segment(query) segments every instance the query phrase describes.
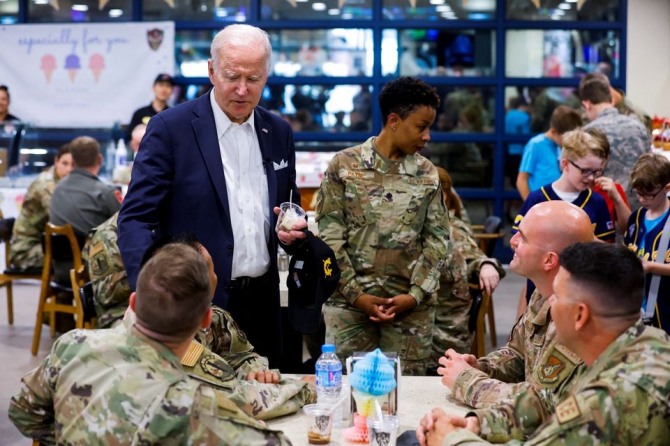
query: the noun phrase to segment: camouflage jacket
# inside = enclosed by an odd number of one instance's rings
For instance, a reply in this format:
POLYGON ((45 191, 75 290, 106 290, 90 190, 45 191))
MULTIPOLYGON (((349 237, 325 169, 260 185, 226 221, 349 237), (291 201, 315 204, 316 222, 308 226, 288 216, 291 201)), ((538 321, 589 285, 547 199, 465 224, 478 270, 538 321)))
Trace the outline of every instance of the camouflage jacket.
MULTIPOLYGON (((464 261, 466 266, 466 277, 454 277, 454 280, 465 280, 467 281, 476 276, 484 263, 489 263, 496 268, 501 278, 505 277, 506 273, 501 264, 497 259, 488 257, 481 251, 473 233, 470 223, 466 220, 457 218, 452 211, 449 212, 451 228, 450 233, 455 253, 457 251, 464 261)), ((447 268, 451 268, 450 264, 447 268)))
POLYGON ((291 444, 280 432, 271 431, 261 422, 244 413, 221 392, 188 376, 171 350, 131 328, 121 327, 111 330, 77 330, 66 333, 57 340, 50 354, 38 368, 24 376, 22 389, 10 402, 9 417, 24 435, 39 440, 44 444, 81 444, 92 445, 121 444, 146 445, 209 444, 244 445, 291 444))
MULTIPOLYGON (((581 373, 583 363, 573 352, 555 341, 555 327, 551 320, 549 299, 542 296, 536 290, 531 297, 527 310, 515 325, 505 346, 478 360, 479 370, 472 368, 460 373, 454 385, 453 396, 458 400, 477 408, 484 408, 493 406, 520 393, 536 393, 540 401, 549 411, 556 402, 561 400, 573 379, 581 373)), ((491 417, 495 416, 497 411, 491 410, 491 417)))
POLYGON ((82 258, 93 284, 94 298, 96 314, 96 323, 98 328, 108 328, 114 325, 118 320, 122 319, 128 305, 131 290, 117 244, 117 224, 118 212, 100 225, 89 231, 87 239, 82 250, 82 258))
POLYGON ((611 147, 610 157, 605 170, 605 175, 612 178, 615 182, 620 184, 627 193, 631 209, 639 207, 637 198, 629 193, 630 170, 642 153, 650 152, 651 143, 650 134, 643 124, 636 118, 620 114, 616 108, 612 107, 604 110, 591 122, 584 127, 587 128, 596 127, 606 134, 611 147))
POLYGON ((362 294, 366 293, 381 297, 389 297, 410 292, 419 303, 437 290, 446 259, 450 254, 448 214, 443 203, 437 173, 433 164, 421 155, 408 155, 401 161, 396 162, 385 159, 373 148, 373 137, 362 144, 338 152, 330 162, 321 185, 317 200, 317 218, 320 236, 335 252, 341 271, 339 287, 329 300, 343 305, 352 304, 362 294))
POLYGON ((53 166, 46 171, 42 172, 29 186, 19 213, 14 225, 10 247, 10 263, 18 268, 41 267, 43 262, 43 257, 41 240, 47 223, 49 219, 49 206, 52 194, 57 183, 53 166))
MULTIPOLYGON (((513 418, 524 421, 515 432, 516 439, 506 444, 547 445, 667 445, 670 441, 670 404, 668 397, 670 390, 670 337, 661 330, 644 325, 639 321, 618 337, 576 381, 570 393, 556 406, 555 413, 542 410, 542 405, 532 393, 519 393, 506 409, 506 415, 495 420, 488 420, 480 426, 482 434, 496 443, 509 439, 506 419, 513 418), (530 433, 530 438, 523 444, 519 439, 530 433)), ((470 432, 461 429, 446 437, 442 444, 486 444, 481 439, 470 432)))
MULTIPOLYGON (((230 313, 213 305, 213 318, 210 330, 198 332, 181 364, 190 377, 215 387, 246 413, 258 419, 265 420, 295 412, 306 404, 316 402, 316 389, 305 381, 292 379, 281 379, 279 384, 267 384, 245 379, 249 373, 268 369, 268 360, 254 352, 244 333, 234 321, 230 313)), ((119 329, 127 329, 134 323, 135 317, 132 310, 128 310, 119 329)))

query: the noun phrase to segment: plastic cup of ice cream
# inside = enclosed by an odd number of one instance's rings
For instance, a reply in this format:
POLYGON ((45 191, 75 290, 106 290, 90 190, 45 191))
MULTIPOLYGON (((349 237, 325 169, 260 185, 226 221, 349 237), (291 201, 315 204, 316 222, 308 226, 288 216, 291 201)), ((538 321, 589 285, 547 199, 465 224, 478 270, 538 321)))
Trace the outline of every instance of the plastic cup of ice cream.
POLYGON ((281 231, 290 232, 294 225, 305 219, 306 213, 300 206, 294 203, 285 202, 280 205, 280 212, 278 216, 276 227, 277 232, 281 231))
POLYGON ((367 419, 368 433, 370 442, 370 446, 395 446, 398 432, 399 422, 398 417, 393 415, 384 414, 381 420, 374 417, 370 417, 367 419))
POLYGON ((329 444, 331 440, 331 432, 333 424, 333 406, 322 404, 312 404, 304 406, 303 410, 307 416, 307 433, 308 443, 319 445, 329 444))

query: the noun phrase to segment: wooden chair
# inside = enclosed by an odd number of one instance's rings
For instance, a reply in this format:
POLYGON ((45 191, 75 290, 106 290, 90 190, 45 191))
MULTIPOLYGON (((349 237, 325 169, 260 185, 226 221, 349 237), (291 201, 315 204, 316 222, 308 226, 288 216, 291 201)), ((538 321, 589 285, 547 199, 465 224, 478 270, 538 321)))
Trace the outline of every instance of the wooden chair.
POLYGON ((92 282, 88 281, 88 274, 83 264, 77 269, 73 268, 71 271, 71 275, 72 289, 75 300, 81 303, 82 311, 83 309, 84 328, 95 328, 96 324, 96 315, 93 297, 94 294, 92 282))
POLYGON ((57 226, 47 222, 45 230, 45 257, 42 275, 42 282, 32 345, 32 354, 36 356, 39 346, 44 314, 49 314, 51 336, 55 337, 56 327, 55 313, 73 314, 75 318, 75 328, 85 328, 84 310, 79 293, 74 294, 72 286, 72 274, 70 270, 69 283, 62 283, 54 280, 54 264, 58 265, 72 262, 73 269, 78 270, 83 269, 81 254, 80 243, 71 225, 57 226), (58 303, 56 297, 60 293, 68 293, 74 296, 71 304, 58 303))
MULTIPOLYGON (((474 236, 478 243, 480 250, 488 257, 494 257, 495 246, 498 240, 503 238, 506 234, 503 228, 502 218, 495 216, 488 216, 483 225, 472 225, 474 236)), ((489 327, 489 332, 492 348, 497 347, 497 336, 495 324, 495 315, 493 302, 490 301, 487 312, 489 327)))
POLYGON ((474 332, 474 336, 471 349, 471 353, 478 358, 482 357, 486 355, 485 336, 486 338, 486 316, 489 312, 492 303, 491 296, 487 293, 480 291, 478 286, 471 284, 471 291, 474 291, 473 302, 470 315, 469 328, 471 332, 474 332))
POLYGON ((15 221, 13 218, 0 219, 0 242, 5 242, 5 262, 6 268, 0 275, 0 287, 6 287, 7 299, 7 312, 8 324, 12 325, 14 320, 13 309, 13 281, 18 280, 30 279, 37 280, 41 279, 42 273, 40 268, 36 269, 32 268, 26 269, 10 268, 10 242, 15 221))

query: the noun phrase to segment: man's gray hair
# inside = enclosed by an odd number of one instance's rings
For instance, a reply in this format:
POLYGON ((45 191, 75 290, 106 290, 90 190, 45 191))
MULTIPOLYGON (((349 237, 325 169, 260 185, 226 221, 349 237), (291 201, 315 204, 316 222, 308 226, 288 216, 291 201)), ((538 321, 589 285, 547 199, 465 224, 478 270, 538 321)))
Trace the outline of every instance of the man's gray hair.
POLYGON ((263 47, 265 51, 266 69, 266 74, 269 75, 271 67, 272 49, 268 35, 263 29, 246 24, 232 24, 219 31, 214 38, 211 45, 211 58, 215 67, 217 67, 220 53, 230 46, 245 47, 263 47))

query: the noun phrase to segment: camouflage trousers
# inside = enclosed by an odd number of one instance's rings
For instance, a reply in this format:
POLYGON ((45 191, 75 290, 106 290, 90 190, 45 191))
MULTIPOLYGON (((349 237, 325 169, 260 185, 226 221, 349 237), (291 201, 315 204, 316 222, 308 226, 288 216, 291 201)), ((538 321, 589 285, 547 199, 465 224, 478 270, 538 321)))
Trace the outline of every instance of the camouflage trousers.
POLYGON ((435 321, 429 367, 438 367, 438 359, 444 355, 446 350, 451 348, 460 353, 470 353, 473 335, 468 328, 469 312, 472 302, 467 281, 463 280, 453 284, 441 283, 438 292, 435 313, 435 321))
POLYGON ((10 263, 15 267, 25 269, 33 267, 38 268, 42 268, 44 261, 44 255, 40 239, 34 239, 26 237, 16 237, 11 241, 10 250, 10 263))
POLYGON ((435 312, 435 296, 427 296, 419 306, 412 310, 397 316, 392 322, 382 323, 372 322, 367 314, 355 307, 343 302, 334 302, 328 301, 323 307, 324 317, 326 325, 326 341, 335 343, 337 355, 343 362, 355 352, 369 352, 379 347, 383 352, 397 352, 400 358, 403 375, 425 375, 430 353, 435 312))

